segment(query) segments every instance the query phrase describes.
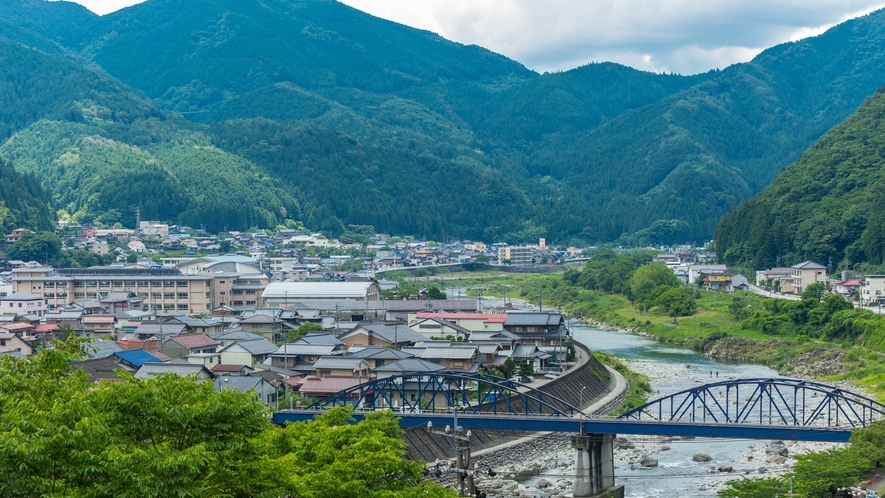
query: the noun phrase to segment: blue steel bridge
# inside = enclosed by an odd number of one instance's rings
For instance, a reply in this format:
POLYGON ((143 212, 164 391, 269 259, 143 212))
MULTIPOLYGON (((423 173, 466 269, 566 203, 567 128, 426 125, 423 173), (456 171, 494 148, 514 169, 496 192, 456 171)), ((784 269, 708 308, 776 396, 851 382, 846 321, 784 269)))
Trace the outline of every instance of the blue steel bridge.
POLYGON ((381 409, 395 410, 403 428, 425 426, 430 422, 438 428, 453 423, 453 407, 457 406, 458 425, 471 429, 646 435, 846 442, 853 431, 885 417, 885 406, 869 398, 829 385, 789 378, 762 378, 729 380, 702 385, 656 399, 617 418, 583 417, 579 409, 559 398, 516 382, 488 375, 452 372, 425 372, 371 380, 325 398, 302 410, 285 410, 275 413, 273 419, 278 424, 309 420, 332 406, 348 406, 354 408, 353 418, 360 420, 370 411, 381 409))

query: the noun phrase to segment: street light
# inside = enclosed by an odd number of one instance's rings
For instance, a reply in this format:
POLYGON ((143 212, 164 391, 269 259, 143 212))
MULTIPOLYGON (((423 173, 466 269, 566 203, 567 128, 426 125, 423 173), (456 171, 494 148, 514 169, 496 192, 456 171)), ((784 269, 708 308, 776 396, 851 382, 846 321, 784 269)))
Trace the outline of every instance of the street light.
POLYGON ((579 406, 580 414, 579 431, 579 435, 584 435, 583 428, 583 417, 584 413, 583 400, 583 393, 587 386, 583 386, 579 393, 579 406))

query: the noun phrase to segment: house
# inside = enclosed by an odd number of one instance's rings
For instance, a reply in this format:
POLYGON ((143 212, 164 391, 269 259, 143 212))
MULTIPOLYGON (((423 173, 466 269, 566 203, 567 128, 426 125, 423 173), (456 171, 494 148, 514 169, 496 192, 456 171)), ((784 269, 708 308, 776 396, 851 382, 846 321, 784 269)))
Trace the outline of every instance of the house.
POLYGON ((446 370, 459 371, 475 371, 477 367, 478 353, 477 345, 463 344, 458 343, 454 344, 449 343, 447 347, 441 344, 440 347, 410 348, 405 348, 403 351, 411 354, 418 358, 442 365, 446 370))
POLYGON ((373 322, 371 323, 362 323, 337 338, 349 347, 354 345, 367 346, 385 346, 392 345, 399 348, 427 339, 423 336, 415 332, 408 327, 396 324, 390 325, 380 322, 373 322))
POLYGON ((828 277, 827 267, 811 261, 805 261, 791 267, 793 271, 795 293, 800 294, 810 285, 816 283, 825 283, 828 277))
POLYGON ((0 313, 15 313, 19 315, 33 314, 40 318, 47 313, 47 302, 43 297, 23 291, 19 291, 7 296, 0 298, 0 313))
POLYGON ((127 245, 130 251, 133 251, 138 254, 142 254, 146 253, 147 249, 144 243, 137 239, 129 242, 127 245))
POLYGON ((560 344, 569 333, 565 325, 562 315, 558 313, 508 313, 504 325, 505 330, 519 337, 518 343, 533 343, 539 346, 552 346, 560 344))
MULTIPOLYGON (((524 360, 531 364, 534 371, 543 371, 547 366, 547 362, 551 357, 551 355, 542 351, 535 344, 518 344, 509 357, 518 365, 524 360)), ((503 363, 504 359, 500 362, 503 363)))
POLYGON ((115 332, 116 317, 112 315, 88 315, 83 317, 82 322, 82 329, 84 337, 109 336, 113 336, 115 332))
POLYGON ((409 325, 412 330, 428 338, 436 337, 443 338, 451 336, 456 340, 459 338, 465 338, 470 335, 470 331, 465 328, 437 316, 428 318, 420 319, 409 325))
POLYGON ((278 340, 284 323, 275 315, 270 315, 257 313, 250 316, 244 317, 239 320, 239 327, 244 330, 255 334, 259 334, 269 340, 278 340))
POLYGON ((504 330, 504 324, 507 319, 507 314, 463 313, 448 313, 418 312, 415 316, 414 320, 410 319, 409 324, 414 321, 437 317, 460 326, 472 333, 478 331, 497 331, 504 330))
POLYGON ((717 270, 702 273, 703 278, 702 281, 705 288, 711 290, 718 290, 731 288, 732 276, 731 272, 727 270, 723 271, 717 270))
MULTIPOLYGON (((303 379, 299 391, 299 393, 305 396, 322 398, 356 386, 366 381, 366 379, 353 376, 341 377, 326 376, 321 378, 311 376, 303 379)), ((352 397, 357 397, 359 393, 353 393, 352 397)))
POLYGON ((270 355, 278 350, 277 346, 263 338, 253 340, 237 341, 227 345, 220 349, 221 361, 223 364, 246 365, 251 365, 263 363, 270 355))
POLYGON ((250 375, 254 371, 253 367, 246 365, 234 365, 218 364, 211 368, 211 370, 215 375, 222 376, 226 375, 231 376, 241 376, 250 375))
POLYGON ((133 310, 137 310, 141 311, 143 308, 144 298, 136 296, 133 292, 127 291, 112 292, 99 301, 106 313, 111 314, 133 310))
POLYGON ((222 333, 222 323, 213 319, 199 318, 192 318, 184 315, 172 317, 169 321, 181 323, 185 325, 187 330, 194 333, 199 333, 209 335, 222 333))
POLYGON ((310 370, 313 371, 313 365, 320 357, 338 354, 343 354, 344 350, 337 350, 335 345, 316 345, 292 343, 288 343, 280 347, 277 351, 270 354, 271 361, 271 365, 277 367, 295 368, 302 363, 309 363, 311 366, 310 370))
POLYGON ((183 334, 186 330, 186 325, 181 323, 171 322, 164 323, 148 322, 141 322, 132 334, 138 339, 145 340, 154 337, 158 338, 161 342, 166 340, 167 337, 183 334))
POLYGON ((220 392, 226 389, 242 392, 254 392, 262 402, 275 409, 277 402, 277 389, 267 380, 259 376, 221 376, 214 380, 215 390, 220 392))
POLYGON ((0 352, 7 352, 16 351, 26 356, 30 356, 35 353, 34 348, 26 341, 14 333, 7 332, 5 333, 0 333, 0 352))
POLYGON ((860 291, 862 284, 862 279, 848 279, 834 284, 832 290, 836 293, 841 295, 849 299, 853 299, 853 296, 860 296, 860 291))
POLYGON ((189 363, 202 365, 211 370, 215 366, 221 363, 221 354, 218 352, 202 352, 189 354, 184 359, 189 363))
POLYGON ((364 347, 356 346, 349 350, 348 358, 358 358, 363 360, 368 364, 370 368, 377 368, 391 362, 395 362, 399 360, 414 357, 411 354, 398 350, 387 347, 371 346, 364 347))
POLYGON ((208 336, 202 334, 191 333, 175 335, 161 342, 161 352, 171 358, 185 358, 192 354, 207 353, 213 353, 217 352, 219 343, 208 336))
POLYGON ((215 376, 211 371, 201 364, 197 364, 173 362, 165 363, 146 363, 135 373, 135 377, 144 378, 155 378, 161 375, 170 374, 185 376, 190 376, 194 375, 199 379, 203 380, 208 379, 213 379, 215 376))
POLYGON ((233 329, 219 334, 211 335, 210 337, 218 342, 222 348, 227 346, 235 342, 248 341, 262 340, 265 338, 260 335, 247 332, 241 329, 233 329))
POLYGON ((323 377, 330 376, 337 377, 345 377, 350 376, 362 378, 368 378, 369 364, 361 358, 339 355, 334 356, 325 356, 318 359, 314 365, 316 377, 323 377))
POLYGON ((394 362, 385 364, 375 368, 371 371, 377 379, 381 379, 393 376, 429 372, 438 372, 445 371, 446 367, 440 364, 417 358, 410 357, 398 360, 394 362))

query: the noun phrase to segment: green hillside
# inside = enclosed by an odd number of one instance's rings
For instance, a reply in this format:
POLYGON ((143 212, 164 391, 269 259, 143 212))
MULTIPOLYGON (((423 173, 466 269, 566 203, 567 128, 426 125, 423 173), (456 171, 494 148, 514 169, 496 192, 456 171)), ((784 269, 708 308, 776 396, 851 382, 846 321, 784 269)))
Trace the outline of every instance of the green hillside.
MULTIPOLYGON (((163 209, 184 208, 168 220, 206 217, 212 226, 242 229, 278 222, 279 206, 332 231, 346 224, 370 224, 396 233, 512 240, 542 234, 552 241, 664 243, 708 240, 721 216, 759 190, 824 133, 849 115, 882 84, 879 68, 885 63, 885 11, 841 24, 818 37, 771 48, 748 63, 693 76, 652 74, 609 63, 593 64, 562 73, 538 75, 514 61, 481 48, 453 43, 431 33, 376 18, 331 0, 151 0, 100 18, 62 1, 15 0, 0 6, 0 36, 5 22, 24 28, 7 36, 37 49, 48 65, 60 54, 72 74, 96 79, 98 95, 88 99, 75 91, 36 92, 30 101, 0 111, 0 136, 19 130, 42 118, 58 121, 101 120, 100 136, 113 141, 116 147, 92 149, 98 174, 110 174, 116 159, 98 160, 103 153, 118 158, 124 145, 163 163, 169 193, 183 187, 182 204, 166 203, 163 209), (273 184, 290 193, 288 197, 274 191, 249 214, 207 202, 196 185, 230 185, 234 176, 255 173, 266 176, 256 185, 273 184), (217 149, 187 149, 206 161, 176 160, 183 151, 172 137, 184 126, 199 144, 217 149), (94 71, 84 59, 148 98, 161 110, 183 113, 192 124, 163 117, 122 85, 94 71), (222 150, 227 154, 221 163, 209 158, 222 150)), ((10 58, 11 76, 0 76, 0 86, 18 87, 26 76, 39 79, 37 88, 55 79, 23 69, 32 61, 10 58)), ((123 215, 142 200, 133 192, 133 198, 109 197, 102 209, 117 209, 123 215)), ((32 151, 19 164, 51 164, 60 157, 51 146, 42 158, 32 151)), ((93 191, 66 196, 65 205, 82 211, 93 191)), ((49 186, 78 170, 45 178, 49 186)))
MULTIPOLYGON (((272 227, 281 222, 280 208, 285 207, 288 214, 298 217, 299 205, 294 196, 246 160, 212 147, 207 138, 199 133, 182 131, 152 134, 149 145, 141 147, 122 141, 145 142, 145 138, 120 137, 113 127, 57 121, 40 121, 15 135, 0 148, 0 155, 13 159, 20 170, 32 173, 55 188, 54 205, 67 211, 79 222, 123 223, 131 226, 137 207, 145 217, 179 222, 195 226, 205 225, 208 230, 219 231, 227 227, 272 227)), ((167 126, 155 121, 156 128, 160 130, 167 126)))
POLYGON ((727 263, 749 262, 758 267, 812 260, 826 264, 832 256, 834 264, 843 263, 847 269, 865 261, 880 266, 885 260, 885 161, 883 154, 885 147, 885 93, 881 90, 866 101, 854 115, 825 135, 756 196, 726 215, 716 229, 715 239, 718 250, 727 263))
POLYGON ((33 175, 19 173, 10 161, 0 159, 0 228, 4 235, 17 228, 25 228, 35 231, 42 231, 53 230, 55 225, 55 214, 50 205, 50 197, 46 191, 42 189, 40 183, 33 175))

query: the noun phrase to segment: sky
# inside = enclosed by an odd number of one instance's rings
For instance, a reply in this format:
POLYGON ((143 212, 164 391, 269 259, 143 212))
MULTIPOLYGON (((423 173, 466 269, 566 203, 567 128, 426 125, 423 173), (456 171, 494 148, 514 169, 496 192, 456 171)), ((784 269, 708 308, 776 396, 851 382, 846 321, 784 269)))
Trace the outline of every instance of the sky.
MULTIPOLYGON (((507 56, 538 72, 566 70, 592 62, 615 61, 641 70, 693 74, 750 60, 765 48, 819 34, 838 23, 885 7, 885 0, 339 0, 344 3, 373 15, 436 33, 450 40, 466 44, 476 44, 507 56)), ((74 0, 100 15, 137 3, 142 0, 74 0)))

